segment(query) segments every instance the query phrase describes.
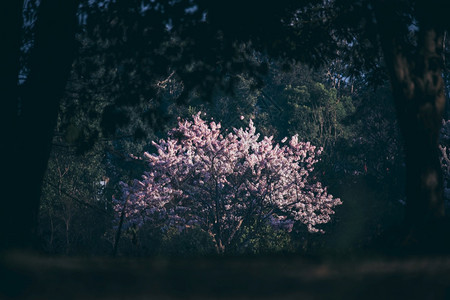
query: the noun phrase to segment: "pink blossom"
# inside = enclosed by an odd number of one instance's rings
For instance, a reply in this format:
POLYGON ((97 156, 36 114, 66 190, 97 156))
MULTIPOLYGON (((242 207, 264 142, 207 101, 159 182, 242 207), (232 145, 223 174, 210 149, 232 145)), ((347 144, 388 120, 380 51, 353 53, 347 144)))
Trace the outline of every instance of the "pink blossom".
POLYGON ((129 184, 121 183, 122 196, 113 200, 117 220, 125 212, 127 226, 135 225, 141 226, 148 220, 157 220, 178 228, 194 224, 214 237, 216 244, 225 247, 231 243, 236 233, 247 218, 255 216, 277 228, 291 230, 294 222, 303 223, 310 232, 324 232, 316 226, 329 222, 334 207, 342 203, 339 198, 335 198, 318 182, 312 182, 309 176, 322 150, 308 143, 299 142, 297 134, 291 138, 289 143, 283 145, 275 144, 272 137, 260 138, 251 119, 247 128, 232 129, 234 133, 221 134, 221 124, 202 120, 199 113, 190 121, 179 119, 178 127, 170 130, 168 138, 152 144, 157 148, 158 154, 144 153, 144 159, 148 164, 149 172, 145 172, 140 181, 136 180, 129 184))

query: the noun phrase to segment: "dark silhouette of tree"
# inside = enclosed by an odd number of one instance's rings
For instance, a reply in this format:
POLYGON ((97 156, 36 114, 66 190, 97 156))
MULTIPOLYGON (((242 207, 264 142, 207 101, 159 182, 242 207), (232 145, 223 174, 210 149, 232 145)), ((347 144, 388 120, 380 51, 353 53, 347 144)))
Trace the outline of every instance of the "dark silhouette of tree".
POLYGON ((1 187, 4 193, 0 218, 0 242, 1 248, 29 246, 35 233, 42 181, 47 165, 53 133, 59 107, 59 100, 63 92, 75 52, 74 38, 76 27, 76 18, 77 0, 65 1, 43 0, 39 7, 35 32, 35 38, 29 65, 30 72, 19 94, 18 81, 21 30, 22 24, 22 1, 10 1, 15 5, 10 9, 1 9, 5 13, 14 15, 14 21, 1 27, 7 30, 11 29, 4 47, 7 51, 8 55, 2 57, 2 89, 4 97, 2 111, 2 135, 4 139, 2 146, 2 168, 6 178, 1 181, 1 187))
POLYGON ((437 2, 418 1, 411 6, 413 12, 410 16, 411 20, 410 24, 403 18, 401 8, 394 3, 382 3, 388 8, 374 6, 374 14, 378 21, 380 36, 380 42, 391 83, 400 127, 404 139, 405 159, 407 171, 407 192, 406 221, 414 238, 422 239, 432 231, 439 229, 439 223, 444 216, 443 179, 440 167, 438 149, 438 140, 445 104, 444 82, 442 77, 443 69, 443 36, 448 22, 437 2), (413 29, 414 33, 412 41, 408 40, 411 29, 404 27, 417 25, 418 29, 413 29))

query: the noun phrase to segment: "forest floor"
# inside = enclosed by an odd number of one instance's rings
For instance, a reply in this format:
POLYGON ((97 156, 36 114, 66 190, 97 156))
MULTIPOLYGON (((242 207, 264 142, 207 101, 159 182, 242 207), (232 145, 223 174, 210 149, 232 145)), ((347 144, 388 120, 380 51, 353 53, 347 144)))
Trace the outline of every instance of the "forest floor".
POLYGON ((0 255, 0 299, 195 299, 450 299, 450 256, 424 256, 394 257, 370 256, 331 258, 318 258, 293 256, 174 258, 157 257, 147 258, 77 257, 52 257, 26 253, 11 253, 0 255))

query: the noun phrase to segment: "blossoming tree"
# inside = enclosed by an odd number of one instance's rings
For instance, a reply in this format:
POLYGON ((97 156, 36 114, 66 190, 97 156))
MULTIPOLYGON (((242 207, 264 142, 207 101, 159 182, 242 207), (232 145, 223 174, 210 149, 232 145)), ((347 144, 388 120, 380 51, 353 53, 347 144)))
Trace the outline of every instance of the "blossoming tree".
POLYGON ((212 237, 219 253, 223 253, 234 240, 238 232, 246 225, 270 224, 278 228, 291 229, 294 222, 300 222, 306 225, 310 232, 324 232, 316 226, 328 222, 335 206, 341 204, 340 199, 334 198, 320 182, 312 182, 309 177, 322 150, 308 143, 298 141, 298 137, 294 136, 289 140, 284 138, 281 145, 273 143, 272 137, 265 137, 260 140, 252 120, 246 129, 235 129, 229 133, 221 131, 221 125, 214 122, 207 123, 199 114, 193 116, 193 121, 179 120, 178 126, 170 131, 168 139, 152 143, 158 150, 157 154, 145 153, 142 159, 148 161, 149 171, 145 172, 141 180, 136 180, 131 184, 121 183, 123 193, 120 198, 114 199, 117 220, 123 219, 123 226, 141 226, 147 221, 164 222, 169 226, 177 226, 181 229, 196 225, 212 237))

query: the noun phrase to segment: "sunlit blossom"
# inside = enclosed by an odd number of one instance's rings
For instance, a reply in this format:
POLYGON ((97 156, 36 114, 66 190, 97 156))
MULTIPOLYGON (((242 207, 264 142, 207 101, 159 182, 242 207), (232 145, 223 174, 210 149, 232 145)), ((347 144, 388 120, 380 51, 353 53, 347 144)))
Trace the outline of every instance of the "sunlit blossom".
POLYGON ((143 160, 147 161, 149 169, 142 178, 129 184, 121 183, 122 195, 114 199, 117 221, 125 213, 124 226, 141 226, 148 220, 159 220, 177 228, 194 224, 214 237, 216 244, 223 248, 232 243, 234 236, 247 218, 255 218, 273 225, 277 229, 291 230, 295 222, 304 223, 310 232, 323 232, 317 226, 329 222, 334 207, 342 203, 340 199, 332 197, 321 183, 311 181, 309 175, 313 170, 318 156, 322 150, 308 143, 298 142, 298 136, 293 136, 286 145, 275 144, 272 137, 260 138, 251 119, 247 128, 232 129, 234 133, 221 135, 221 124, 213 122, 208 123, 203 120, 199 112, 191 121, 179 119, 178 127, 171 130, 167 139, 152 144, 157 148, 157 154, 144 153, 143 160))

